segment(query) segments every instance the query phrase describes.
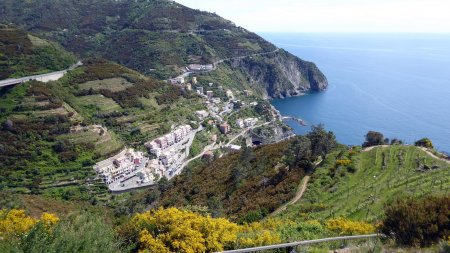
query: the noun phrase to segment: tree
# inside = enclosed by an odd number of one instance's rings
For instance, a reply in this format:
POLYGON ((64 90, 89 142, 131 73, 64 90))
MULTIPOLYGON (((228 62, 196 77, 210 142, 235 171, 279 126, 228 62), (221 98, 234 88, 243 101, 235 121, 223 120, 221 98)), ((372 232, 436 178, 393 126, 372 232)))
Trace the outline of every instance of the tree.
POLYGON ((164 176, 158 181, 158 188, 161 193, 163 193, 169 189, 170 185, 170 181, 164 176))
POLYGON ((431 140, 427 138, 423 138, 415 142, 415 146, 422 147, 424 147, 428 149, 434 149, 434 148, 433 144, 431 140))
POLYGON ((363 144, 362 146, 365 147, 369 147, 373 146, 382 145, 386 144, 385 139, 382 133, 373 131, 369 131, 365 136, 366 140, 363 144))
POLYGON ((311 144, 311 152, 313 157, 317 157, 322 156, 324 157, 337 146, 337 142, 334 133, 330 131, 328 132, 323 128, 325 127, 322 124, 318 125, 312 126, 312 130, 305 136, 310 140, 311 144))
POLYGON ((292 165, 306 169, 309 169, 311 166, 312 154, 311 147, 311 143, 310 139, 304 136, 297 136, 292 143, 291 147, 289 150, 289 154, 286 155, 286 163, 290 165, 292 165))

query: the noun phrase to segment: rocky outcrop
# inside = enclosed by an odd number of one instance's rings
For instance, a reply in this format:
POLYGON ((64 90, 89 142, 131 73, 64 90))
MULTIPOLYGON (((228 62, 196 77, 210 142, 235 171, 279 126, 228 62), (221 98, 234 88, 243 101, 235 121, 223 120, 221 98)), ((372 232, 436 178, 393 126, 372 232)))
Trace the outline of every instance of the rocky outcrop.
POLYGON ((246 75, 251 86, 255 90, 261 93, 266 98, 281 98, 297 96, 313 91, 322 91, 326 89, 328 85, 327 79, 314 63, 304 61, 283 50, 280 50, 272 54, 268 54, 263 56, 249 57, 232 61, 230 64, 235 71, 239 71, 246 75))

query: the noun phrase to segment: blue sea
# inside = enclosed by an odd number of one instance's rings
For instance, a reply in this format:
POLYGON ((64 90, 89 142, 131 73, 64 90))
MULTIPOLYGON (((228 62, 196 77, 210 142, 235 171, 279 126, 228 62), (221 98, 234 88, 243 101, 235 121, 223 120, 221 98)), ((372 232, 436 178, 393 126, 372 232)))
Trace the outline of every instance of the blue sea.
MULTIPOLYGON (((329 88, 325 92, 309 94, 305 96, 273 101, 273 105, 284 115, 296 116, 305 120, 309 125, 323 123, 327 129, 333 131, 341 143, 352 145, 360 145, 364 140, 364 135, 370 130, 382 132, 387 138, 398 138, 408 143, 412 143, 420 138, 429 137, 440 151, 450 152, 450 35, 422 34, 261 34, 269 41, 303 59, 316 63, 329 80, 329 88)), ((293 122, 289 122, 298 134, 306 133, 310 127, 302 127, 293 122)))

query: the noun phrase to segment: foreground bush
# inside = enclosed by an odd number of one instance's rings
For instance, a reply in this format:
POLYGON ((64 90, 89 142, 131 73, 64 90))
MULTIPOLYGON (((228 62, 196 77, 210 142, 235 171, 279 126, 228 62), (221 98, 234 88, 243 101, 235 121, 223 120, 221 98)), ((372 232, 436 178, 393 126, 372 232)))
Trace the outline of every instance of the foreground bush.
POLYGON ((413 199, 399 200, 385 209, 385 218, 381 228, 381 232, 394 239, 398 244, 410 246, 428 246, 450 236, 450 196, 444 197, 431 197, 420 199, 413 199))
POLYGON ((52 228, 60 219, 53 214, 43 213, 40 219, 36 219, 30 216, 26 215, 24 210, 11 209, 13 210, 0 210, 0 240, 12 240, 20 238, 27 235, 31 230, 37 226, 41 226, 48 232, 50 232, 52 228))
MULTIPOLYGON (((55 220, 56 216, 46 214, 37 222, 32 226, 27 227, 28 231, 24 232, 12 240, 0 240, 0 252, 4 253, 9 252, 22 253, 37 252, 55 253, 64 252, 103 252, 107 253, 120 252, 126 252, 127 250, 121 247, 120 241, 117 237, 112 225, 105 223, 101 218, 91 214, 83 214, 73 215, 60 221, 55 220), (51 231, 47 229, 51 227, 51 231)), ((27 224, 31 223, 30 217, 19 215, 21 220, 27 224)), ((23 226, 19 226, 15 230, 25 231, 23 226)))
POLYGON ((255 223, 247 225, 239 225, 222 218, 212 218, 208 216, 203 216, 190 211, 173 208, 167 208, 135 215, 130 222, 122 227, 120 233, 129 239, 132 243, 137 242, 139 250, 143 252, 212 252, 241 247, 270 244, 278 242, 279 238, 260 223, 255 223))

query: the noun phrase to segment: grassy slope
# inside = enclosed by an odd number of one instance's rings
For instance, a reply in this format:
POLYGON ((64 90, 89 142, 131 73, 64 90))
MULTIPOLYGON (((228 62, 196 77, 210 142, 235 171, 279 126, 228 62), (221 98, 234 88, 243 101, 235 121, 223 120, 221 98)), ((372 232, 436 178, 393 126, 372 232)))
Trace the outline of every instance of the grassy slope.
MULTIPOLYGON (((355 173, 349 172, 344 168, 335 169, 336 154, 330 155, 322 166, 316 170, 301 201, 287 210, 281 217, 296 220, 315 218, 322 219, 341 216, 359 220, 375 221, 381 219, 383 212, 383 206, 396 198, 408 195, 418 197, 434 194, 448 194, 450 189, 450 166, 442 161, 434 159, 418 148, 411 146, 393 146, 388 148, 376 148, 370 151, 357 154, 351 158, 356 169, 355 173), (415 170, 419 167, 418 163, 439 166, 437 170, 426 172, 419 172, 415 170)), ((348 157, 348 152, 343 152, 342 158, 348 157)))

